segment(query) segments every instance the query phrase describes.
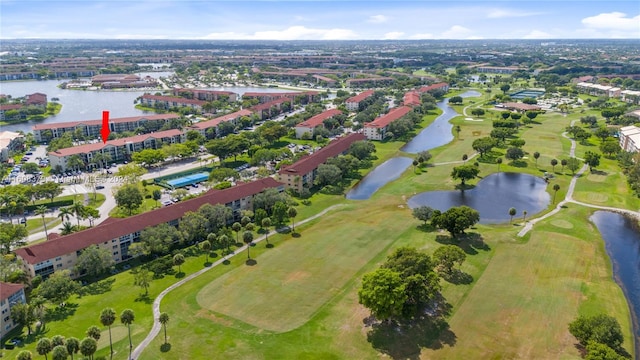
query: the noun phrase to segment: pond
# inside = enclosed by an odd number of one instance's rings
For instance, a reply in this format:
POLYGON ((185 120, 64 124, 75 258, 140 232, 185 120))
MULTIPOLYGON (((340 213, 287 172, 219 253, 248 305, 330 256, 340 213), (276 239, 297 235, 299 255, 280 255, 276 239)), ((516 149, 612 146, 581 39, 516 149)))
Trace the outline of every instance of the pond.
POLYGON ((367 199, 377 190, 388 182, 396 179, 412 164, 413 159, 406 157, 394 157, 381 164, 372 171, 365 177, 366 181, 364 179, 347 193, 346 198, 354 200, 362 200, 367 199))
MULTIPOLYGON (((449 121, 454 117, 459 115, 455 110, 447 105, 448 99, 436 104, 443 112, 428 126, 400 149, 408 153, 417 153, 421 151, 429 150, 446 144, 453 140, 452 130, 453 126, 449 121)), ((412 163, 411 159, 404 157, 405 160, 395 160, 396 158, 391 159, 380 165, 361 180, 347 193, 346 198, 349 199, 364 200, 370 198, 372 194, 387 183, 398 178, 412 163), (382 171, 377 169, 383 167, 382 171)), ((468 91, 458 96, 464 97, 472 97, 482 95, 476 91, 468 91)))
POLYGON ((637 222, 634 225, 634 220, 620 214, 607 211, 597 211, 589 218, 597 227, 605 242, 605 247, 613 267, 614 279, 622 289, 626 297, 631 313, 635 336, 635 345, 636 359, 640 358, 640 313, 640 233, 637 222))
MULTIPOLYGON (((436 118, 432 123, 405 145, 400 150, 409 153, 416 153, 427 150, 433 149, 446 144, 452 141, 454 137, 452 132, 453 126, 449 121, 454 117, 459 115, 454 109, 448 106, 448 98, 443 101, 436 104, 443 111, 441 115, 436 118)), ((464 98, 471 97, 476 97, 482 94, 476 91, 468 91, 459 95, 464 98)))
POLYGON ((546 192, 547 184, 544 179, 527 174, 515 173, 494 173, 481 180, 474 189, 462 191, 458 190, 452 191, 431 191, 418 194, 408 199, 408 205, 411 209, 421 206, 428 206, 441 211, 445 211, 452 207, 465 205, 477 210, 480 215, 480 223, 488 224, 504 223, 510 221, 509 209, 513 207, 517 212, 515 218, 522 221, 523 211, 527 211, 527 217, 533 216, 546 208, 550 204, 551 196, 546 192))

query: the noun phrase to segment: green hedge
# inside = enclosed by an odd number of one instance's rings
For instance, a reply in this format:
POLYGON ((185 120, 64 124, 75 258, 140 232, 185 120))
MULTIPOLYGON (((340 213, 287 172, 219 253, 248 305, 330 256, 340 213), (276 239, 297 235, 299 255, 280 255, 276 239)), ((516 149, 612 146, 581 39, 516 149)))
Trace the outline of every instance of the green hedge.
MULTIPOLYGON (((48 208, 54 208, 68 206, 73 205, 74 201, 73 199, 68 199, 64 200, 59 200, 51 202, 46 202, 39 204, 35 204, 37 205, 32 204, 25 206, 24 209, 26 211, 33 211, 42 205, 46 206, 48 208)), ((0 214, 5 215, 7 214, 7 210, 6 208, 2 208, 1 210, 0 208, 0 214)))

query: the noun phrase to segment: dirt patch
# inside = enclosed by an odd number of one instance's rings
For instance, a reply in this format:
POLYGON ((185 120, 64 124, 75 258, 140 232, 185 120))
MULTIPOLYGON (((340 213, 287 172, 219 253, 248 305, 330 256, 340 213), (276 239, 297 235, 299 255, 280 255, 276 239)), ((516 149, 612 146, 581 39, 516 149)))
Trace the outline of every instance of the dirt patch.
POLYGON ((601 193, 589 193, 587 196, 588 201, 590 201, 602 203, 608 200, 608 195, 601 193))
POLYGON ((607 176, 608 175, 594 174, 590 174, 586 177, 589 181, 598 182, 603 182, 606 180, 607 176))
POLYGON ((310 277, 311 274, 307 272, 303 271, 297 271, 291 273, 284 279, 282 284, 288 284, 292 282, 299 282, 306 279, 310 277))
POLYGON ((231 327, 233 323, 229 320, 222 317, 217 316, 211 311, 207 309, 200 309, 196 314, 197 317, 209 320, 215 323, 223 325, 229 327, 231 327))

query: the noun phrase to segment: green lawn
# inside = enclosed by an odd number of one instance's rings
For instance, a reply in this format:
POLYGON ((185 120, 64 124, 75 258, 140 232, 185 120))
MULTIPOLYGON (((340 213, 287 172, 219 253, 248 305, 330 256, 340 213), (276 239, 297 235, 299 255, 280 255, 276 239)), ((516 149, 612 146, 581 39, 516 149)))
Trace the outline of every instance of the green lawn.
MULTIPOLYGON (((532 231, 523 238, 515 236, 523 224, 479 225, 468 231, 470 236, 457 243, 468 255, 461 269, 472 278, 472 283, 457 285, 442 281, 444 296, 452 306, 448 329, 436 338, 428 325, 418 322, 409 330, 378 331, 367 325, 368 311, 357 303, 357 290, 363 274, 376 268, 392 250, 401 246, 413 246, 429 253, 451 240, 445 232, 423 230, 406 206, 406 199, 419 191, 453 189, 457 183, 450 178, 452 165, 438 165, 414 172, 411 166, 398 180, 385 185, 367 201, 350 201, 341 196, 315 194, 307 205, 299 205, 295 224, 333 204, 347 204, 316 220, 296 227, 300 237, 283 234, 269 237, 275 247, 267 249, 263 241, 250 250, 256 264, 247 265, 245 252, 169 293, 162 302, 161 309, 169 314, 168 334, 170 346, 160 347, 165 342, 161 332, 139 359, 249 358, 254 359, 332 359, 409 358, 460 359, 475 358, 580 359, 576 341, 568 332, 567 325, 579 314, 607 313, 617 318, 625 332, 625 347, 631 351, 630 315, 622 292, 612 279, 611 266, 595 227, 587 220, 592 210, 571 204, 554 216, 535 225, 532 231)), ((102 307, 113 306, 118 314, 127 306, 136 312, 136 321, 132 327, 134 346, 145 337, 152 324, 150 301, 177 278, 170 275, 152 282, 148 298, 142 297, 129 271, 108 278, 114 280, 106 294, 94 289, 93 294, 70 300, 78 308, 64 321, 49 322, 47 336, 60 334, 82 338, 87 326, 99 325, 98 316, 102 307)), ((535 124, 521 128, 519 133, 527 142, 524 149, 530 153, 524 167, 504 162, 499 171, 516 171, 540 176, 551 169, 549 159, 568 157, 569 141, 559 136, 571 120, 581 117, 577 112, 567 116, 551 113, 538 116, 535 124), (531 154, 535 151, 542 153, 537 166, 531 154)), ((585 173, 578 182, 574 198, 587 202, 638 209, 640 202, 630 194, 615 162, 603 158, 599 173, 585 173)), ((471 154, 471 143, 475 137, 489 136, 492 115, 488 113, 484 122, 470 122, 459 116, 451 122, 462 126, 460 138, 448 145, 432 151, 434 158, 430 163, 460 160, 462 153, 471 154)), ((376 142, 376 165, 400 153, 401 141, 376 142)), ((118 324, 113 330, 117 360, 128 356, 125 328, 118 324)), ((557 167, 547 190, 553 195, 552 185, 559 184, 558 200, 563 198, 571 178, 557 167)), ((203 268, 204 255, 189 255, 182 269, 187 275, 203 268)), ((480 162, 481 177, 499 170, 496 164, 480 162)), ((108 356, 108 342, 101 340, 98 356, 108 356)), ((438 115, 432 113, 423 120, 424 127, 438 115)), ((33 350, 35 344, 32 338, 24 347, 33 350)), ((9 358, 15 357, 17 350, 5 351, 9 358)), ((482 102, 478 99, 465 99, 465 106, 474 101, 482 102)))
MULTIPOLYGON (((42 218, 28 219, 26 226, 28 233, 34 233, 44 231, 43 222, 42 218)), ((44 219, 47 229, 51 229, 60 224, 61 222, 60 218, 46 217, 44 219)))

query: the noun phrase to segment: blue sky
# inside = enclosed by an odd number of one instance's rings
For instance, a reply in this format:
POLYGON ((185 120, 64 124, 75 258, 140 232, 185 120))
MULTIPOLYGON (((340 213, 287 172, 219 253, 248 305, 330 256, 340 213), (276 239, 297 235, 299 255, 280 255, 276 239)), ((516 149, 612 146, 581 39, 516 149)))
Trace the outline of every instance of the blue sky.
POLYGON ((292 1, 138 0, 113 0, 109 1, 77 0, 66 1, 0 0, 0 38, 76 38, 141 39, 213 39, 308 40, 408 39, 542 39, 565 38, 640 38, 640 0, 612 1, 602 0, 536 1, 515 0, 509 1, 449 1, 445 0, 399 1, 292 1))

